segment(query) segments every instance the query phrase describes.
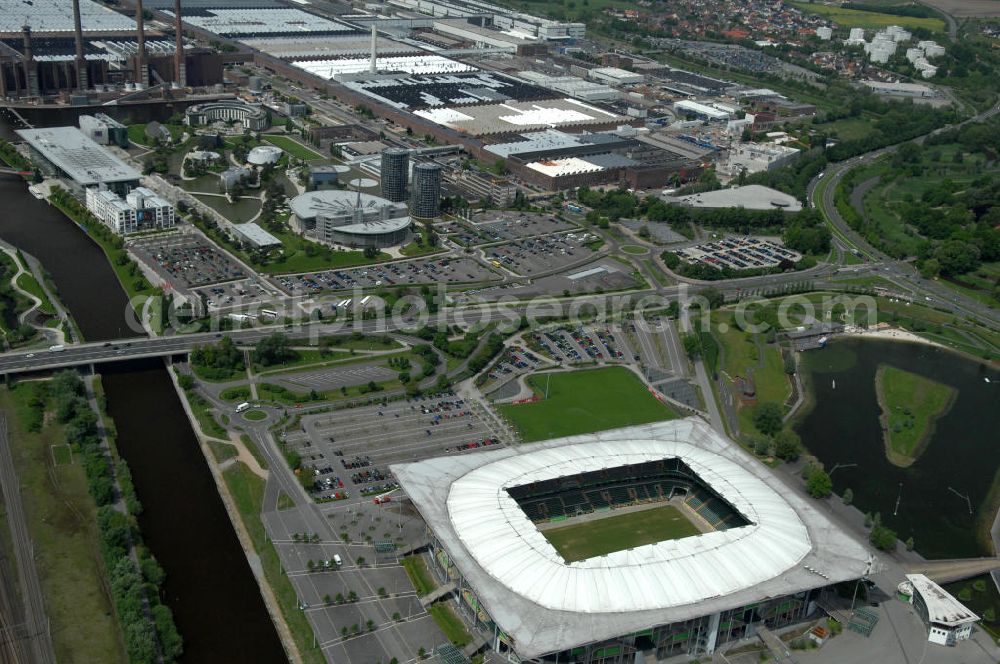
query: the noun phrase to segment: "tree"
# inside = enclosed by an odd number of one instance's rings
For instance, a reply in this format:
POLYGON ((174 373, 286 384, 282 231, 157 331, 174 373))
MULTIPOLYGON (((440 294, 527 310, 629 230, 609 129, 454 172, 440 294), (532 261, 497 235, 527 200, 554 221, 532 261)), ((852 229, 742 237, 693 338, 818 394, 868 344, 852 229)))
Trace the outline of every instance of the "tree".
POLYGON ((787 462, 795 461, 800 456, 802 448, 800 437, 791 429, 785 428, 778 433, 775 438, 775 456, 787 462))
POLYGON ((883 551, 891 551, 896 548, 897 536, 895 531, 883 525, 877 525, 872 530, 870 534, 870 543, 876 548, 883 551))
POLYGON ((702 354, 703 348, 701 341, 700 335, 693 333, 684 333, 682 337, 682 342, 685 352, 690 359, 694 360, 702 354))
POLYGON ((725 298, 724 293, 713 287, 709 287, 702 290, 700 294, 707 302, 709 307, 715 309, 719 308, 724 304, 725 298))
POLYGON ((278 332, 271 335, 260 340, 256 345, 252 355, 254 361, 265 366, 283 363, 294 359, 298 357, 298 353, 290 347, 290 340, 282 333, 278 332))
POLYGON ((842 500, 845 505, 850 505, 853 501, 853 492, 851 488, 846 488, 842 495, 842 500))
POLYGON ((907 551, 913 551, 915 545, 913 537, 911 536, 906 540, 905 545, 907 551))
POLYGON ((377 248, 373 246, 369 246, 364 248, 364 254, 365 258, 369 259, 373 259, 377 257, 379 252, 377 248))
POLYGON ((815 498, 826 498, 832 493, 832 481, 829 475, 822 469, 816 468, 811 473, 807 481, 807 491, 815 498))
POLYGON ((756 406, 753 413, 753 423, 757 430, 768 436, 774 436, 782 429, 783 423, 783 412, 781 406, 774 402, 763 402, 756 406))

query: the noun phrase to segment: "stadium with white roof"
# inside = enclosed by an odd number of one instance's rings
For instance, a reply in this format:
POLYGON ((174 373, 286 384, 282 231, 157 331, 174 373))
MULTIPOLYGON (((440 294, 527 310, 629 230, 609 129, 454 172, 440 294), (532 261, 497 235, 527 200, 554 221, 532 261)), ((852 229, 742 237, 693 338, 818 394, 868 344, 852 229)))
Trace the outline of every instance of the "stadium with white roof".
POLYGON ((775 628, 801 621, 815 612, 819 592, 831 585, 864 577, 871 563, 867 550, 804 498, 789 489, 763 465, 697 418, 684 419, 393 466, 392 471, 430 530, 431 567, 442 584, 454 583, 461 612, 493 649, 514 661, 579 662, 632 662, 639 651, 656 658, 712 653, 720 644, 753 635, 758 625, 775 628), (583 559, 566 559, 545 534, 553 523, 593 524, 599 519, 675 504, 698 526, 698 534, 644 544, 583 559))

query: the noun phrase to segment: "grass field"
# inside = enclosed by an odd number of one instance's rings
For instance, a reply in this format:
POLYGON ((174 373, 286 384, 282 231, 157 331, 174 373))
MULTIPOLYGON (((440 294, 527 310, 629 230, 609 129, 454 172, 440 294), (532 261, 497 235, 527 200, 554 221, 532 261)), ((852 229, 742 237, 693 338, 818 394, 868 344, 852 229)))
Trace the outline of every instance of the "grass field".
POLYGON ((422 558, 418 555, 412 555, 403 558, 401 563, 415 589, 418 596, 422 596, 427 594, 437 586, 434 581, 422 558))
POLYGON ((815 3, 793 2, 792 4, 803 12, 817 14, 825 17, 844 28, 852 28, 856 27, 876 29, 893 25, 897 25, 909 29, 921 28, 932 31, 944 31, 945 27, 944 20, 937 18, 921 18, 896 15, 842 8, 838 6, 815 3))
POLYGON ((32 391, 30 383, 23 383, 11 389, 0 390, 0 407, 9 417, 9 438, 15 469, 20 481, 21 496, 40 580, 56 657, 59 662, 99 662, 111 664, 127 662, 114 609, 107 594, 107 583, 100 560, 95 504, 89 493, 83 467, 76 463, 51 468, 50 446, 64 442, 63 426, 49 423, 38 433, 28 431, 25 423, 31 420, 29 403, 32 391))
POLYGON ((231 204, 226 197, 217 195, 191 194, 198 200, 224 216, 233 223, 246 223, 258 215, 261 209, 261 201, 253 197, 241 197, 231 204))
POLYGON ((570 563, 608 554, 614 552, 667 540, 678 539, 699 534, 699 530, 673 505, 664 505, 659 507, 633 512, 577 524, 544 530, 543 534, 564 559, 570 563))
POLYGON ((263 135, 265 141, 280 148, 293 157, 307 161, 324 159, 324 156, 318 153, 299 142, 287 136, 275 135, 263 135))
POLYGON ((448 603, 437 603, 428 608, 428 611, 435 622, 452 644, 458 647, 462 647, 470 642, 472 638, 461 619, 459 619, 451 608, 448 603))
POLYGON ((500 412, 514 424, 525 442, 585 433, 664 420, 674 419, 677 414, 653 396, 637 376, 621 366, 590 370, 532 375, 527 381, 541 401, 527 404, 505 404, 500 406, 500 412))
POLYGON ((898 368, 881 364, 876 373, 876 393, 882 412, 881 418, 888 459, 895 465, 905 467, 910 465, 919 457, 933 433, 935 421, 948 411, 954 400, 957 391, 949 386, 898 368))

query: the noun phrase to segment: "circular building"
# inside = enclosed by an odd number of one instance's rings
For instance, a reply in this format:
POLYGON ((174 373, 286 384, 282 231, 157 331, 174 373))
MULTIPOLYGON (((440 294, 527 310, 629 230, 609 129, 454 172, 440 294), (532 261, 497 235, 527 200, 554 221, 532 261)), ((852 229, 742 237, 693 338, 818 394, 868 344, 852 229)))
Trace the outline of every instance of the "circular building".
POLYGON ((283 154, 283 150, 275 146, 267 145, 261 145, 250 150, 247 156, 247 162, 256 166, 272 165, 278 162, 283 154))
POLYGON ((267 111, 259 104, 249 104, 239 100, 223 100, 194 105, 185 110, 185 123, 190 126, 207 125, 217 121, 238 121, 247 129, 258 131, 265 129, 270 125, 270 117, 267 111))
POLYGON ((323 190, 305 193, 292 199, 290 205, 293 215, 292 226, 306 236, 321 242, 356 247, 369 247, 382 248, 401 244, 408 238, 411 221, 406 204, 389 201, 378 196, 348 190, 323 190))

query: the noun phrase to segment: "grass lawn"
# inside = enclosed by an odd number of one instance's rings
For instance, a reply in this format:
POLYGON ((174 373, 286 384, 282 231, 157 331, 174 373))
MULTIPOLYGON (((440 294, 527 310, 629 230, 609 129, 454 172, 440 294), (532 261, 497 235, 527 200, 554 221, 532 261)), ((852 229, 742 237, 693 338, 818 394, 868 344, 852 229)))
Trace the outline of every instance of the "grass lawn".
POLYGON ((920 455, 933 434, 935 421, 949 410, 957 393, 955 389, 922 376, 881 363, 876 374, 876 392, 881 411, 881 419, 888 458, 893 464, 904 467, 911 465, 920 455))
POLYGON ((443 252, 444 250, 439 246, 430 246, 426 244, 421 244, 419 245, 415 242, 411 242, 399 248, 401 255, 407 257, 416 257, 429 255, 443 252))
POLYGON ((191 194, 198 200, 221 214, 234 223, 245 223, 257 216, 261 209, 261 200, 251 197, 239 197, 235 203, 230 203, 227 197, 221 196, 213 196, 201 194, 191 194))
POLYGON ((185 395, 194 414, 203 432, 209 436, 226 439, 228 435, 226 429, 217 422, 211 412, 212 405, 200 395, 191 390, 185 392, 185 395))
POLYGON ((648 253, 648 249, 644 247, 636 245, 623 245, 619 248, 625 253, 635 255, 642 255, 648 253))
POLYGON ((570 563, 604 555, 614 552, 663 541, 682 538, 699 534, 699 530, 673 505, 664 505, 659 507, 607 517, 603 519, 543 530, 542 533, 564 559, 570 563))
POLYGON ((307 161, 314 160, 321 160, 326 158, 312 149, 297 141, 289 137, 280 135, 264 135, 263 139, 267 142, 280 148, 293 157, 307 161))
POLYGON ((244 433, 240 437, 241 441, 263 470, 267 470, 269 466, 267 460, 258 447, 258 445, 251 439, 249 435, 244 433))
POLYGON ((250 410, 243 413, 243 417, 247 420, 252 421, 259 421, 263 420, 267 418, 267 414, 263 411, 257 410, 250 410))
POLYGON ((404 568, 419 597, 427 594, 433 590, 437 585, 427 567, 421 556, 417 555, 413 555, 402 558, 401 564, 404 568))
POLYGON ((536 374, 527 379, 540 401, 527 404, 505 404, 500 406, 500 411, 519 431, 524 441, 528 442, 672 419, 676 417, 674 411, 656 399, 637 376, 621 366, 590 370, 536 374), (544 397, 548 387, 548 398, 544 397))
POLYGON ((77 463, 51 468, 50 445, 64 443, 63 426, 49 424, 37 433, 28 431, 26 424, 31 418, 29 403, 32 391, 29 383, 23 383, 11 389, 0 390, 0 406, 9 418, 9 438, 15 468, 20 481, 20 491, 44 598, 45 608, 51 623, 51 632, 56 658, 60 662, 81 662, 124 663, 128 661, 122 646, 122 635, 110 600, 100 558, 95 505, 89 493, 83 468, 77 463))
POLYGON ((792 4, 804 12, 824 16, 844 28, 852 28, 856 27, 877 29, 893 25, 897 25, 909 29, 921 28, 932 31, 944 31, 945 27, 944 20, 937 18, 921 18, 895 15, 851 9, 817 3, 793 2, 792 4))
POLYGON ((296 507, 294 502, 285 492, 280 492, 278 496, 277 503, 277 508, 280 512, 282 510, 286 510, 296 507))
POLYGON ((242 464, 236 464, 223 472, 223 477, 239 512, 241 520, 252 541, 254 549, 260 559, 264 574, 276 596, 283 616, 306 664, 325 664, 326 660, 320 648, 315 644, 313 631, 303 611, 298 609, 298 597, 291 583, 282 571, 281 565, 276 549, 268 538, 260 517, 264 491, 265 481, 252 473, 242 464))
POLYGON ((454 613, 449 604, 444 602, 435 604, 428 608, 428 611, 435 622, 452 644, 459 648, 463 647, 470 642, 472 638, 461 619, 454 613))
POLYGON ((41 286, 30 272, 25 272, 17 279, 17 286, 23 290, 37 297, 41 302, 38 309, 43 313, 52 316, 57 315, 53 305, 45 294, 41 286))
POLYGON ((237 451, 235 446, 227 443, 223 443, 209 439, 208 444, 216 461, 220 463, 236 456, 237 456, 237 451))

